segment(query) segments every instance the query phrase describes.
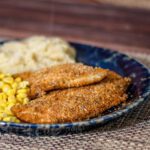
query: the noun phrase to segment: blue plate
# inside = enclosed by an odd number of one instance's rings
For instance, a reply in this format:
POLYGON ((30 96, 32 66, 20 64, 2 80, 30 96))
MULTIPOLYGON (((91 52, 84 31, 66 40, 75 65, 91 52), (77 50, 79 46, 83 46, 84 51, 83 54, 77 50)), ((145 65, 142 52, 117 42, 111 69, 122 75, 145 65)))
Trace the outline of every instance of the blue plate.
POLYGON ((126 113, 140 104, 144 101, 147 100, 150 95, 150 70, 140 63, 134 59, 127 56, 118 52, 109 50, 109 49, 100 48, 83 44, 73 43, 70 44, 76 49, 77 53, 77 61, 88 65, 95 66, 99 66, 103 68, 107 68, 111 70, 113 70, 117 72, 123 76, 126 76, 131 77, 133 82, 129 89, 128 94, 129 92, 129 98, 126 104, 127 105, 119 105, 118 107, 112 108, 104 113, 103 115, 89 120, 85 120, 80 122, 67 123, 59 124, 36 124, 18 123, 14 123, 0 122, 0 131, 3 132, 14 132, 19 134, 30 135, 57 135, 66 132, 83 131, 83 130, 96 125, 101 125, 116 118, 121 116, 126 113))

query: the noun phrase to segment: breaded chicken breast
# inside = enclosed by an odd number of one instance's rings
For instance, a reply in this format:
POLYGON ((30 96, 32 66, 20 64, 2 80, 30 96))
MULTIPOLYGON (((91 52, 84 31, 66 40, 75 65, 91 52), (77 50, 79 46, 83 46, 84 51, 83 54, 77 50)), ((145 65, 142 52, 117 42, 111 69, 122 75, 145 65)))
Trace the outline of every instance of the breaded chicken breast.
POLYGON ((38 123, 51 124, 58 123, 73 122, 91 118, 97 116, 101 114, 106 110, 121 103, 122 102, 126 101, 127 97, 126 90, 131 81, 130 78, 123 78, 115 73, 111 72, 109 72, 107 77, 100 82, 96 84, 77 88, 73 88, 61 90, 54 91, 49 93, 49 94, 34 100, 25 105, 16 105, 12 107, 12 111, 17 118, 24 122, 33 123, 38 123))
POLYGON ((74 64, 64 64, 55 66, 38 71, 33 73, 29 72, 24 73, 16 75, 18 76, 25 80, 29 81, 30 85, 30 91, 29 95, 31 99, 36 98, 34 97, 39 97, 43 95, 48 91, 57 89, 61 89, 73 87, 78 87, 95 83, 100 82, 107 74, 107 70, 105 69, 99 68, 95 68, 78 63, 74 64))

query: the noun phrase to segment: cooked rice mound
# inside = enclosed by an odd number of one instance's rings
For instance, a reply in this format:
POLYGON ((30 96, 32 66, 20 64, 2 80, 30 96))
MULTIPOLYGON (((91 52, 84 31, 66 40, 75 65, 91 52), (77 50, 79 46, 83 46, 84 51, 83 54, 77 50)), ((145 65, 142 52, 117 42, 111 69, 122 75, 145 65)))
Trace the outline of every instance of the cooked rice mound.
POLYGON ((66 63, 74 63, 75 61, 75 52, 74 48, 70 46, 67 42, 60 38, 54 37, 35 36, 20 40, 22 41, 13 41, 7 42, 0 46, 0 72, 13 74, 22 72, 27 71, 33 71, 54 65, 66 63))

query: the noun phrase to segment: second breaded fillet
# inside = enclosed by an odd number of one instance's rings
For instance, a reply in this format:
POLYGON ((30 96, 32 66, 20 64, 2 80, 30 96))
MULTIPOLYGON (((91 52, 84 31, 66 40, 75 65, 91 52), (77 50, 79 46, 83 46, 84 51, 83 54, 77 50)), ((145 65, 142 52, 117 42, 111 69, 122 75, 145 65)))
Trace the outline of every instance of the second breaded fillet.
POLYGON ((96 68, 89 66, 88 66, 78 63, 74 64, 64 64, 55 66, 38 71, 33 73, 29 72, 28 72, 21 74, 16 75, 20 77, 24 80, 25 80, 29 81, 30 85, 30 93, 29 95, 32 99, 36 97, 39 97, 45 94, 45 92, 56 89, 61 89, 73 87, 78 87, 91 84, 96 83, 102 80, 107 74, 107 70, 105 69, 100 68, 96 68))
POLYGON ((38 98, 32 101, 25 105, 16 105, 12 107, 12 111, 17 118, 24 122, 33 123, 47 123, 49 124, 58 123, 73 122, 82 120, 97 116, 99 115, 106 110, 112 107, 117 105, 122 102, 126 101, 127 97, 127 94, 125 93, 127 88, 130 83, 130 79, 128 78, 123 78, 116 74, 111 72, 110 71, 108 77, 101 81, 101 82, 94 85, 90 85, 78 88, 73 88, 55 91, 51 92, 51 93, 40 98, 38 98))

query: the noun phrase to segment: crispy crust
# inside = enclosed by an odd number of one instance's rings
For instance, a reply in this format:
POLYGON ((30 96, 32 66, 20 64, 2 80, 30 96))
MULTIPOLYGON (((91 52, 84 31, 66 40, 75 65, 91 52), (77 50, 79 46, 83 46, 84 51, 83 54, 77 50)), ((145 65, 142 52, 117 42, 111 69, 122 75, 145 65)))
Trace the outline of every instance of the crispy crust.
POLYGON ((20 77, 24 80, 28 80, 30 84, 30 90, 31 88, 29 95, 31 99, 42 96, 42 95, 46 94, 46 92, 51 90, 68 88, 73 87, 78 87, 91 84, 96 83, 100 81, 104 78, 105 78, 107 74, 107 70, 105 69, 98 68, 94 68, 90 66, 88 66, 78 63, 74 64, 65 64, 59 65, 44 69, 43 70, 32 73, 30 72, 26 72, 21 74, 15 75, 20 77))
POLYGON ((25 122, 34 123, 50 123, 48 124, 58 123, 71 122, 78 121, 86 119, 97 116, 106 110, 112 107, 117 105, 122 102, 126 101, 127 97, 126 90, 131 81, 130 78, 123 78, 115 73, 109 71, 108 76, 108 77, 101 81, 101 82, 94 85, 90 85, 78 88, 73 88, 55 91, 51 92, 51 93, 40 98, 38 98, 25 105, 16 105, 12 107, 12 111, 17 118, 25 122))

